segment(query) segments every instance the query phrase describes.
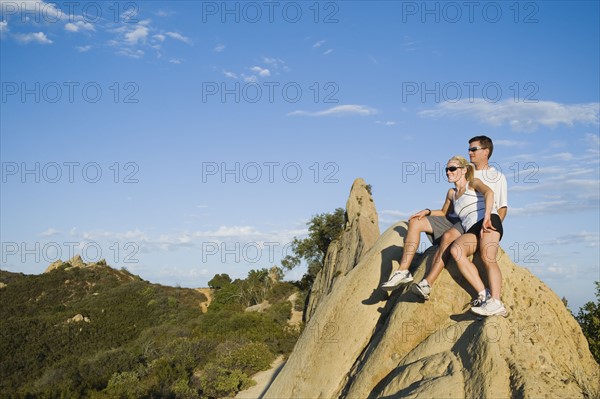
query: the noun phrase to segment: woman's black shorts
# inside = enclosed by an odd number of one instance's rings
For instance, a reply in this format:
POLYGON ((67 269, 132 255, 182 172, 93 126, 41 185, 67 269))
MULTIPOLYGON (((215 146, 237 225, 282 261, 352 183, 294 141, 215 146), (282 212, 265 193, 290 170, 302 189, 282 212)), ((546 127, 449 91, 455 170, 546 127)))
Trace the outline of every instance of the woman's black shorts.
MULTIPOLYGON (((502 222, 498 214, 492 214, 491 216, 491 220, 492 224, 496 229, 497 232, 500 233, 500 239, 501 241, 503 235, 503 231, 502 222)), ((483 223, 483 219, 479 221, 469 229, 466 233, 470 233, 475 235, 478 237, 480 236, 480 232, 482 228, 483 223)))

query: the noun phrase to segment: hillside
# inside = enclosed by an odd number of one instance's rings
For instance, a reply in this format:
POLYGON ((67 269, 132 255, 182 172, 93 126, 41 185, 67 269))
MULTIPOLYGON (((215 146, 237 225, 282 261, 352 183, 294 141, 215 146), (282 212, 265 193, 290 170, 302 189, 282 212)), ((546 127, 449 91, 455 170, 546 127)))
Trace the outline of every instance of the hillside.
MULTIPOLYGON (((157 398, 180 397, 212 398, 232 394, 253 384, 249 376, 268 367, 277 355, 289 353, 298 335, 297 330, 287 326, 291 305, 286 299, 294 289, 286 283, 273 284, 281 291, 279 296, 272 296, 273 311, 262 313, 243 312, 246 305, 221 299, 217 290, 210 307, 206 309, 207 296, 197 290, 163 286, 147 282, 125 270, 115 270, 104 263, 84 264, 79 257, 67 262, 53 265, 42 275, 28 275, 0 271, 0 354, 0 397, 153 397, 157 398)), ((230 282, 228 290, 236 291, 245 280, 230 282)))

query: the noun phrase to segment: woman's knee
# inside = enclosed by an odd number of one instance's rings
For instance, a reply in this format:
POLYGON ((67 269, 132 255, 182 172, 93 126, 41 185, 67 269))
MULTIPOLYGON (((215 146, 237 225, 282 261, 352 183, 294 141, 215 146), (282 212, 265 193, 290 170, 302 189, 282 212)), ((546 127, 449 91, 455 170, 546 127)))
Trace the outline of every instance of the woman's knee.
POLYGON ((409 231, 422 232, 426 229, 425 228, 424 218, 420 220, 416 218, 414 218, 409 221, 408 226, 409 231))
POLYGON ((458 262, 461 259, 463 251, 461 246, 456 243, 452 243, 449 248, 450 253, 453 259, 458 262))

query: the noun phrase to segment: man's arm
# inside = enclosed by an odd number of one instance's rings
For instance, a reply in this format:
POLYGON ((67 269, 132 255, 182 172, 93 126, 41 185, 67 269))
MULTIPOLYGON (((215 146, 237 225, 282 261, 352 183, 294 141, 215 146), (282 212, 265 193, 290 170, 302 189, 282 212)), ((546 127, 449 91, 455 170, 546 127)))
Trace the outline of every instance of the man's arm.
POLYGON ((507 212, 507 207, 503 207, 499 209, 498 210, 498 214, 502 222, 503 222, 506 216, 507 212))

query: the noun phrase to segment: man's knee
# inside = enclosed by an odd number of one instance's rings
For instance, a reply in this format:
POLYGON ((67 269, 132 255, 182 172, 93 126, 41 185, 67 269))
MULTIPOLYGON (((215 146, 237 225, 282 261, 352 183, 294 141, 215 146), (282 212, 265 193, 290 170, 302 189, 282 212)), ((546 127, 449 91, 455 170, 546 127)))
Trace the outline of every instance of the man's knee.
POLYGON ((499 244, 495 242, 489 242, 480 246, 480 252, 481 258, 483 262, 486 266, 496 264, 498 260, 500 253, 499 248, 499 244))

